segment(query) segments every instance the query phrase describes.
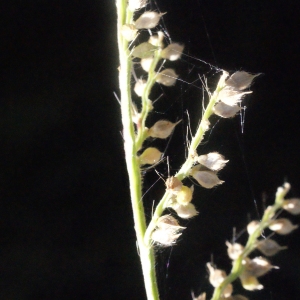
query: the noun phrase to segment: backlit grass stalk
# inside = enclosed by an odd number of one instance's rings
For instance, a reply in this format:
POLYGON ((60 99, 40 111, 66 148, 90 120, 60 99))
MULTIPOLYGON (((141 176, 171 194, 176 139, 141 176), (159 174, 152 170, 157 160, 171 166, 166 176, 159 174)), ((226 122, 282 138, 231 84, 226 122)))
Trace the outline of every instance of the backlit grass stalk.
MULTIPOLYGON (((178 76, 172 68, 163 68, 165 60, 174 61, 180 59, 184 46, 177 43, 172 43, 165 47, 163 33, 158 31, 156 36, 151 34, 149 40, 140 44, 134 41, 141 30, 145 31, 153 29, 157 26, 163 14, 152 11, 145 11, 135 20, 134 13, 147 5, 147 0, 116 0, 118 19, 118 43, 120 64, 119 71, 119 80, 125 156, 129 179, 130 193, 139 254, 143 273, 146 292, 148 300, 159 300, 159 295, 155 270, 155 259, 153 247, 153 243, 166 247, 173 245, 186 227, 180 226, 178 220, 171 215, 163 215, 165 208, 172 208, 176 216, 185 219, 190 219, 198 214, 192 201, 194 187, 185 185, 184 179, 191 176, 204 188, 210 189, 222 183, 217 174, 228 162, 221 154, 214 152, 197 154, 197 148, 203 140, 205 133, 210 127, 209 119, 214 114, 223 118, 233 118, 241 109, 241 103, 245 95, 251 93, 250 89, 253 79, 260 74, 251 74, 244 71, 238 71, 230 75, 224 70, 213 93, 205 86, 208 96, 208 102, 204 110, 199 126, 189 144, 188 154, 186 160, 176 174, 166 180, 166 192, 156 207, 150 223, 147 227, 142 199, 142 182, 141 173, 143 165, 154 165, 160 161, 162 153, 156 147, 144 147, 144 140, 167 139, 179 122, 173 123, 167 120, 159 120, 148 129, 145 124, 148 115, 153 108, 153 103, 149 98, 152 88, 156 82, 169 87, 175 85, 178 76), (140 98, 141 109, 137 107, 133 102, 131 93, 132 89, 131 82, 132 77, 136 80, 134 91, 140 98), (133 67, 135 63, 140 63, 140 68, 147 80, 137 78, 133 67)), ((258 227, 250 235, 248 242, 240 256, 235 258, 231 274, 227 277, 223 270, 216 270, 208 263, 211 274, 221 274, 221 278, 211 279, 211 283, 216 287, 213 300, 219 300, 225 295, 231 295, 232 291, 231 282, 242 274, 246 260, 251 264, 247 256, 257 247, 257 239, 265 228, 271 225, 278 227, 280 222, 274 225, 272 219, 275 212, 283 206, 285 195, 290 187, 286 186, 278 190, 274 206, 267 209, 258 227)), ((251 273, 254 280, 257 278, 251 273)), ((256 289, 262 286, 257 284, 256 289)), ((289 225, 293 231, 293 225, 289 225)))
POLYGON ((133 13, 127 7, 127 0, 116 0, 118 19, 117 23, 118 37, 118 42, 120 66, 119 71, 119 83, 121 95, 121 108, 123 128, 124 147, 130 186, 130 193, 136 234, 143 274, 145 287, 148 300, 159 300, 159 295, 157 285, 155 270, 155 261, 153 248, 149 247, 144 244, 144 236, 146 229, 146 224, 143 204, 142 200, 142 184, 140 170, 140 166, 137 155, 137 150, 136 139, 132 115, 131 85, 130 84, 132 63, 128 46, 128 41, 124 39, 121 33, 121 29, 123 25, 132 23, 133 13))

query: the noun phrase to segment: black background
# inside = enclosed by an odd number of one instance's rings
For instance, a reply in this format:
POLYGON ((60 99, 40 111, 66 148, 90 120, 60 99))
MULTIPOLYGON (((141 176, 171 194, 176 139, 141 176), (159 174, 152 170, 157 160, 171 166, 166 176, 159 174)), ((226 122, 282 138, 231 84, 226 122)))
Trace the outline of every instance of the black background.
MULTIPOLYGON (((119 106, 113 95, 118 89, 117 75, 118 59, 116 39, 116 14, 114 1, 19 1, 1 3, 1 36, 0 175, 0 299, 20 300, 33 299, 145 299, 134 233, 122 144, 119 106)), ((291 196, 300 196, 299 119, 299 21, 300 5, 295 1, 233 1, 169 0, 158 2, 159 10, 169 12, 162 18, 173 41, 184 43, 186 56, 174 65, 183 80, 191 82, 204 72, 216 81, 215 71, 208 72, 206 65, 190 57, 195 57, 231 72, 238 70, 263 73, 255 82, 252 95, 246 99, 246 118, 242 135, 239 116, 231 120, 212 119, 216 125, 202 148, 204 153, 212 150, 221 152, 231 161, 219 175, 226 183, 213 190, 196 189, 194 202, 200 213, 198 217, 182 224, 188 226, 177 245, 172 248, 157 249, 158 277, 162 300, 188 300, 192 289, 197 294, 203 291, 210 292, 205 265, 213 253, 215 264, 228 271, 231 265, 226 255, 225 240, 232 238, 232 228, 236 225, 238 233, 262 212, 264 197, 267 205, 271 203, 277 187, 287 180, 292 184, 291 196)), ((184 134, 187 122, 186 108, 191 116, 191 126, 194 131, 200 114, 202 92, 200 81, 195 81, 195 87, 179 81, 174 89, 163 88, 165 95, 149 119, 149 123, 161 118, 184 119, 175 131, 166 153, 170 158, 173 174, 184 156, 184 134)), ((262 292, 245 293, 237 282, 235 290, 253 299, 275 300, 298 299, 300 277, 299 230, 288 236, 275 238, 283 245, 289 245, 289 250, 272 257, 272 263, 281 267, 260 279, 266 288, 262 292)), ((145 204, 149 217, 153 200, 159 200, 163 185, 162 181, 147 193, 145 204)), ((149 187, 158 176, 150 170, 145 177, 145 187, 149 187)), ((167 167, 163 165, 157 168, 167 176, 167 167)), ((293 217, 293 223, 299 223, 299 218, 293 217)), ((159 147, 164 148, 167 144, 161 143, 159 147)), ((240 241, 245 242, 245 234, 240 241)))

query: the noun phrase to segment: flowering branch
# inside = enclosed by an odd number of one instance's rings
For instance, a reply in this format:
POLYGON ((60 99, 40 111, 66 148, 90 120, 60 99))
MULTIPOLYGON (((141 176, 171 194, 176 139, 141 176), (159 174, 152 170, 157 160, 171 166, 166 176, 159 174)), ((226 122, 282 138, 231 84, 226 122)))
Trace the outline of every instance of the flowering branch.
MULTIPOLYGON (((166 208, 172 208, 179 218, 188 219, 196 216, 198 212, 192 203, 194 186, 186 186, 183 182, 185 178, 191 177, 203 187, 209 189, 223 183, 218 176, 218 172, 229 162, 221 154, 214 152, 198 155, 198 148, 210 126, 209 118, 214 114, 223 118, 233 118, 241 109, 241 102, 246 95, 252 92, 248 90, 257 74, 252 74, 242 71, 237 71, 230 76, 228 72, 223 71, 214 92, 207 91, 209 100, 204 110, 200 124, 190 142, 187 159, 176 174, 166 180, 166 192, 156 207, 149 225, 146 224, 145 215, 142 199, 142 184, 141 171, 143 166, 148 165, 153 166, 160 161, 162 154, 156 147, 144 147, 144 142, 153 138, 167 139, 171 134, 178 123, 173 123, 167 120, 159 120, 150 128, 146 128, 146 120, 153 108, 153 104, 149 97, 155 83, 170 87, 176 84, 178 76, 172 68, 164 68, 165 60, 176 61, 181 57, 184 46, 176 43, 172 43, 165 47, 163 33, 158 31, 156 35, 151 35, 147 42, 139 44, 134 41, 142 29, 150 31, 158 25, 163 14, 152 11, 146 11, 136 18, 136 12, 147 5, 147 0, 116 0, 118 19, 117 25, 118 31, 118 42, 120 66, 119 71, 119 80, 125 156, 129 179, 131 200, 138 247, 143 273, 146 292, 148 300, 159 300, 159 294, 157 284, 155 269, 154 243, 167 247, 174 244, 184 229, 173 215, 162 215, 166 208), (132 76, 136 81, 133 91, 140 98, 139 109, 133 101, 131 82, 132 76), (145 74, 139 80, 136 76, 134 65, 139 64, 145 74)), ((212 264, 207 264, 210 274, 210 282, 216 288, 212 300, 229 298, 239 300, 247 298, 240 296, 231 296, 233 289, 231 283, 239 276, 245 289, 252 290, 263 288, 256 279, 274 267, 264 259, 258 258, 251 260, 248 256, 254 249, 258 249, 266 255, 273 255, 284 247, 279 246, 274 240, 257 240, 264 229, 268 228, 280 234, 287 234, 297 227, 293 225, 286 219, 276 219, 275 214, 278 209, 285 209, 293 213, 300 212, 300 200, 283 200, 289 189, 289 185, 285 184, 283 188, 278 189, 276 196, 275 204, 267 209, 261 221, 252 222, 248 226, 249 238, 245 247, 239 244, 233 244, 227 243, 229 256, 233 261, 233 267, 228 277, 224 271, 213 268, 212 264), (260 265, 265 265, 263 270, 260 265)), ((203 294, 196 298, 203 300, 207 297, 203 294)))

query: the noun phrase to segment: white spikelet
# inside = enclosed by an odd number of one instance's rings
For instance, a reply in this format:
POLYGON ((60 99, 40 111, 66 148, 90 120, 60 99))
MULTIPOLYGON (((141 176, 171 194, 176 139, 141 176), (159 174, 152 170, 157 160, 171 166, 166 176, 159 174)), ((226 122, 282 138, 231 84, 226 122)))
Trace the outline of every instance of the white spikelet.
POLYGON ((218 102, 213 108, 214 113, 219 116, 225 118, 231 118, 235 116, 241 109, 242 108, 238 105, 235 105, 231 106, 226 104, 222 102, 218 102))
POLYGON ((162 71, 163 72, 158 73, 156 78, 156 82, 160 83, 166 86, 171 86, 175 85, 176 81, 178 77, 178 76, 173 69, 168 68, 162 71))
POLYGON ((151 29, 157 26, 160 20, 161 16, 165 14, 166 13, 159 13, 152 11, 148 11, 144 13, 135 21, 135 25, 137 29, 151 29))
POLYGON ((223 183, 225 181, 221 181, 215 173, 211 171, 193 171, 192 169, 191 175, 202 187, 207 188, 209 189, 214 187, 223 183))
POLYGON ((268 256, 272 256, 278 253, 279 251, 284 250, 288 248, 287 246, 281 246, 275 241, 271 239, 266 239, 258 241, 257 246, 256 244, 257 249, 265 255, 268 256))
POLYGON ((216 152, 212 152, 204 155, 200 155, 198 158, 198 163, 210 169, 210 170, 217 171, 221 170, 226 164, 229 160, 225 160, 224 158, 225 157, 220 154, 216 152))
POLYGON ((148 134, 150 136, 154 138, 156 138, 165 139, 169 137, 173 131, 175 127, 181 120, 175 123, 165 120, 159 120, 149 129, 148 134))
POLYGON ((226 87, 220 91, 219 94, 219 100, 226 104, 226 105, 233 106, 234 106, 241 102, 244 95, 252 93, 252 91, 241 92, 236 90, 231 89, 227 87, 226 87))
POLYGON ((137 46, 132 50, 131 54, 133 57, 142 58, 140 59, 152 57, 155 50, 157 50, 157 47, 147 42, 143 42, 145 43, 142 43, 137 46))
POLYGON ((142 67, 144 71, 149 72, 151 65, 153 61, 153 57, 151 54, 151 56, 141 59, 141 61, 140 62, 142 67))
POLYGON ((188 203, 187 205, 182 205, 177 202, 176 202, 171 205, 171 206, 175 211, 179 217, 185 219, 189 219, 197 215, 198 215, 199 212, 197 211, 195 207, 192 203, 188 203))
POLYGON ((167 47, 162 50, 161 55, 162 58, 167 59, 171 61, 173 61, 177 60, 181 57, 184 47, 185 46, 177 43, 172 43, 167 46, 167 47))
POLYGON ((135 39, 137 34, 137 30, 138 31, 133 24, 124 24, 121 29, 121 33, 124 38, 128 41, 131 41, 135 39))
POLYGON ((134 90, 137 95, 141 97, 142 96, 146 86, 146 80, 140 79, 138 79, 134 87, 134 90))
POLYGON ((291 221, 285 218, 281 218, 272 221, 269 227, 270 229, 279 234, 284 235, 291 233, 294 230, 298 228, 298 225, 295 225, 290 222, 291 221))
POLYGON ((234 73, 233 73, 225 82, 227 86, 229 86, 235 89, 240 91, 245 89, 249 87, 251 84, 254 78, 260 75, 260 73, 256 74, 251 74, 247 72, 243 71, 238 71, 234 73))
POLYGON ((146 6, 148 2, 147 0, 129 0, 128 2, 128 6, 129 10, 133 11, 138 10, 146 6))

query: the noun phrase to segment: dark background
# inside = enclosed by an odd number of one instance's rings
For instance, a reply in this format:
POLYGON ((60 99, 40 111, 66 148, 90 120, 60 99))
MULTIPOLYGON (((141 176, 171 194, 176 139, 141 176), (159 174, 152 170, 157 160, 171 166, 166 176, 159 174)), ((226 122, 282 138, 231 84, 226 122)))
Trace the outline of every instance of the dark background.
MULTIPOLYGON (((145 299, 140 267, 135 241, 122 144, 119 106, 112 93, 118 91, 117 73, 118 61, 116 39, 116 15, 114 1, 1 1, 1 35, 0 178, 0 300, 48 299, 145 299)), ((200 213, 198 217, 182 224, 188 227, 174 248, 157 249, 157 268, 162 300, 188 300, 192 289, 197 295, 203 291, 210 292, 205 265, 213 257, 219 267, 230 270, 230 263, 226 255, 225 240, 231 240, 233 226, 240 232, 250 220, 258 218, 263 209, 262 199, 271 204, 277 187, 287 180, 293 185, 289 196, 300 196, 299 119, 299 21, 300 5, 295 1, 233 1, 169 0, 156 2, 161 10, 168 12, 162 19, 173 41, 184 43, 186 56, 174 65, 183 80, 189 82, 196 81, 194 86, 179 81, 174 89, 162 88, 164 96, 149 119, 149 124, 157 119, 184 120, 177 128, 166 152, 170 157, 172 175, 183 159, 185 133, 187 122, 186 109, 191 114, 191 130, 195 130, 200 114, 202 91, 197 74, 206 73, 212 83, 216 82, 216 72, 194 57, 231 72, 242 70, 264 73, 254 81, 253 92, 245 101, 247 108, 243 135, 241 131, 240 117, 230 120, 212 119, 216 124, 201 151, 219 151, 231 161, 219 175, 226 183, 213 190, 196 189, 194 202, 200 213)), ((289 245, 289 249, 272 258, 272 263, 281 267, 260 279, 265 288, 262 292, 245 293, 237 282, 235 290, 253 299, 276 300, 298 299, 300 294, 300 245, 299 230, 290 235, 275 239, 283 245, 289 245)), ((152 200, 158 201, 164 184, 160 182, 145 195, 145 206, 150 217, 152 200)), ((149 188, 158 177, 152 169, 145 176, 145 186, 149 188)), ((167 177, 167 166, 161 165, 157 169, 167 177)), ((165 150, 166 142, 157 145, 165 150)), ((299 218, 293 217, 293 223, 299 223, 299 218)), ((245 242, 245 233, 239 241, 245 242)), ((150 9, 157 8, 152 2, 150 9)))

